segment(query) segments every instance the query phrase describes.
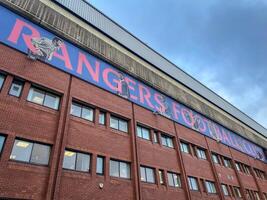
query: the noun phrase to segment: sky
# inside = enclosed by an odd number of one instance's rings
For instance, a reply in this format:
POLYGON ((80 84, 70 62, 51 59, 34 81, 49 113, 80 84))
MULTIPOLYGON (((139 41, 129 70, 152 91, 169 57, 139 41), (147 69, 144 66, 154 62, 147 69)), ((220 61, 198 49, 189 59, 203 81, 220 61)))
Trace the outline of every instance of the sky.
POLYGON ((132 0, 87 0, 94 6, 152 48, 168 59, 179 67, 242 111, 267 129, 267 0, 236 0, 232 1, 224 0, 132 0))

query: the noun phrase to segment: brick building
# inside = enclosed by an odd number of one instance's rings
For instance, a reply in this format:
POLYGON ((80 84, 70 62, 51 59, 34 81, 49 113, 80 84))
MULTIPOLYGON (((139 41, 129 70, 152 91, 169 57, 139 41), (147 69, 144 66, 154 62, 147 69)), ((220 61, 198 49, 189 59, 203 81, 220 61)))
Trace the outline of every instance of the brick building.
POLYGON ((34 0, 1 0, 0 11, 0 143, 0 199, 96 199, 112 199, 121 200, 140 199, 146 200, 163 199, 208 200, 222 199, 267 200, 266 162, 267 130, 179 69, 90 5, 81 0, 66 1, 34 0))

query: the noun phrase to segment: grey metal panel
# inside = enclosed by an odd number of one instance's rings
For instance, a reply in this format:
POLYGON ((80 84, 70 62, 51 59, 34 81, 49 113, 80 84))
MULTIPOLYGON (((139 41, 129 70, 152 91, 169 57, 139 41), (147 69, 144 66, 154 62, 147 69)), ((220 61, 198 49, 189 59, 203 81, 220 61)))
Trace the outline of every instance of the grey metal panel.
POLYGON ((230 114, 246 124, 261 134, 267 137, 267 129, 266 129, 255 121, 225 100, 202 84, 198 81, 189 75, 165 58, 146 45, 138 39, 132 35, 126 30, 117 24, 95 8, 83 0, 54 0, 67 8, 91 24, 99 29, 103 32, 141 57, 154 65, 159 69, 166 73, 173 78, 180 82, 205 98, 230 114))

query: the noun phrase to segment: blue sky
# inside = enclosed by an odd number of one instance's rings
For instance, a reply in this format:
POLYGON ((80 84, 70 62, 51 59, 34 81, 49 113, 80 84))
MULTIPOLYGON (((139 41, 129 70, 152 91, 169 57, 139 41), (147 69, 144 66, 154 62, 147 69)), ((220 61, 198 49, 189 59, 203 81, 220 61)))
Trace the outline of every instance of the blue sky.
POLYGON ((218 0, 207 0, 203 1, 197 0, 138 0, 132 1, 128 0, 89 0, 89 2, 123 27, 154 49, 228 101, 252 118, 265 127, 267 127, 267 12, 267 0, 236 0, 232 1, 218 0))

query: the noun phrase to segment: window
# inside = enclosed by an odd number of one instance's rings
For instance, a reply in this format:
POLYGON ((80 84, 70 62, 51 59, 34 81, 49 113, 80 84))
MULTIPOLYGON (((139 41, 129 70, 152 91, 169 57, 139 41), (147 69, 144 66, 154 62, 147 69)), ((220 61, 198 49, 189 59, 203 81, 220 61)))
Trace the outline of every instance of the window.
POLYGON ((244 172, 247 174, 250 174, 250 171, 249 166, 245 165, 242 167, 244 168, 244 172))
POLYGON ((205 181, 205 185, 208 193, 212 193, 213 194, 217 193, 214 182, 209 181, 205 181))
POLYGON ((34 103, 42 105, 56 110, 60 107, 59 106, 60 97, 57 96, 51 93, 38 89, 34 87, 31 87, 28 96, 28 101, 34 102, 34 103))
POLYGON ((140 168, 141 174, 141 181, 151 183, 155 183, 155 178, 154 169, 146 167, 141 166, 140 168))
POLYGON ((267 200, 267 193, 263 193, 264 199, 265 200, 267 200))
POLYGON ((104 157, 101 156, 97 156, 97 162, 96 173, 100 175, 104 175, 104 157))
POLYGON ((227 186, 228 185, 222 184, 221 185, 223 193, 225 196, 229 196, 229 192, 227 186))
POLYGON ((226 158, 223 158, 223 162, 225 167, 231 168, 231 164, 230 159, 226 158))
POLYGON ((130 164, 126 162, 120 161, 110 160, 110 176, 123 178, 130 179, 130 164))
POLYGON ((212 154, 212 159, 215 164, 219 164, 219 159, 217 154, 213 153, 212 154))
POLYGON ((157 132, 153 132, 153 139, 154 143, 158 143, 158 136, 157 132))
POLYGON ((1 135, 0 136, 0 154, 1 154, 5 140, 5 137, 1 135))
POLYGON ((194 177, 188 177, 188 182, 190 191, 191 190, 198 191, 199 190, 198 186, 198 182, 196 178, 194 177))
POLYGON ((197 149, 197 156, 198 158, 206 160, 207 159, 206 156, 205 150, 198 148, 197 149))
POLYGON ((172 137, 166 136, 168 135, 161 134, 161 139, 162 145, 167 147, 174 148, 173 143, 173 141, 172 137))
POLYGON ((190 154, 188 153, 190 153, 189 146, 189 145, 183 142, 180 143, 181 150, 182 152, 190 154))
POLYGON ((144 139, 149 140, 150 140, 150 133, 149 129, 139 126, 137 126, 137 136, 144 139))
POLYGON ((16 96, 14 97, 19 97, 21 94, 24 83, 21 81, 17 80, 13 80, 12 84, 9 91, 9 95, 16 96))
POLYGON ((234 186, 233 188, 235 196, 239 198, 243 197, 242 196, 240 192, 240 189, 239 188, 234 186))
POLYGON ((71 115, 85 119, 91 121, 93 121, 93 117, 94 113, 93 109, 83 105, 73 102, 72 101, 71 110, 71 115))
POLYGON ((114 129, 122 131, 127 133, 128 131, 128 125, 127 121, 118 118, 113 116, 110 116, 110 127, 114 129))
POLYGON ((169 186, 176 187, 181 187, 181 185, 180 176, 178 174, 170 172, 167 172, 168 182, 169 186))
POLYGON ((235 165, 237 170, 240 171, 241 171, 241 169, 240 164, 236 162, 235 165))
POLYGON ((260 200, 259 193, 260 192, 255 191, 254 194, 255 194, 255 198, 256 200, 260 200))
POLYGON ((90 155, 88 154, 76 152, 68 150, 65 150, 63 164, 63 168, 66 169, 78 171, 84 172, 88 172, 90 168, 90 155))
POLYGON ((5 80, 5 76, 1 74, 0 75, 0 91, 2 88, 3 84, 5 80))
POLYGON ((50 151, 51 146, 32 142, 30 142, 18 139, 15 139, 15 142, 13 146, 12 152, 10 156, 10 159, 13 160, 31 163, 43 165, 48 165, 49 161, 50 151))
POLYGON ((262 179, 266 179, 266 177, 265 172, 258 169, 254 169, 255 172, 257 177, 262 179))
POLYGON ((102 112, 100 112, 99 115, 99 124, 104 125, 106 124, 106 113, 102 112))
POLYGON ((163 170, 159 170, 159 183, 162 185, 164 185, 164 171, 163 170))

